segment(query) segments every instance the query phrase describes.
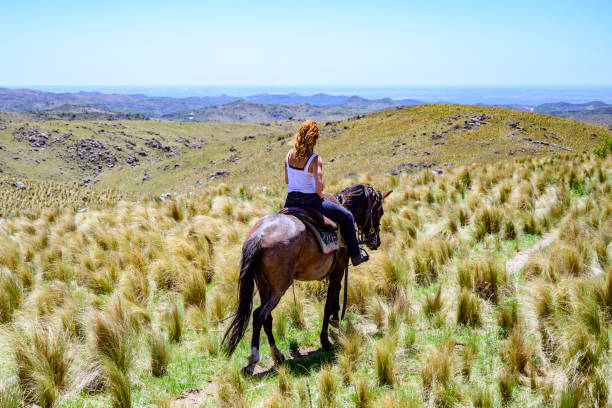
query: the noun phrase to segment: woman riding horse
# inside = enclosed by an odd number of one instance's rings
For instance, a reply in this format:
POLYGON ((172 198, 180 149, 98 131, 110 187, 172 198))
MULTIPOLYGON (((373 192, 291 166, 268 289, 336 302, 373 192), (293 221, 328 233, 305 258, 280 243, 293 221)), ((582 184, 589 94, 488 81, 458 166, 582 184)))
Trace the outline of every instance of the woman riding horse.
POLYGON ((244 372, 252 374, 259 359, 260 332, 263 327, 268 339, 274 361, 278 363, 284 360, 284 355, 277 349, 272 330, 272 311, 295 280, 308 281, 328 279, 329 283, 320 337, 322 348, 331 347, 328 337, 329 318, 339 319, 339 296, 342 279, 346 272, 350 254, 354 266, 368 259, 360 254, 354 223, 358 226, 364 243, 371 249, 377 249, 380 245, 379 231, 380 221, 383 214, 382 201, 390 192, 383 194, 368 185, 359 184, 346 188, 337 194, 336 198, 342 206, 323 199, 321 160, 312 151, 319 133, 315 122, 305 122, 296 135, 295 148, 288 154, 285 167, 286 179, 289 189, 286 206, 313 207, 338 222, 347 246, 326 254, 322 253, 314 234, 295 216, 279 213, 267 215, 259 220, 252 228, 243 244, 237 308, 233 319, 223 338, 223 349, 228 356, 234 352, 245 332, 250 318, 256 284, 262 304, 253 311, 253 329, 250 354, 244 372))
POLYGON ((361 254, 357 238, 354 219, 352 213, 337 203, 325 199, 323 190, 322 173, 322 158, 313 151, 319 135, 319 130, 315 121, 305 121, 295 135, 294 148, 288 152, 285 165, 285 182, 288 186, 285 207, 309 207, 320 212, 337 223, 340 227, 340 231, 345 242, 353 265, 356 266, 369 259, 368 254, 361 254))

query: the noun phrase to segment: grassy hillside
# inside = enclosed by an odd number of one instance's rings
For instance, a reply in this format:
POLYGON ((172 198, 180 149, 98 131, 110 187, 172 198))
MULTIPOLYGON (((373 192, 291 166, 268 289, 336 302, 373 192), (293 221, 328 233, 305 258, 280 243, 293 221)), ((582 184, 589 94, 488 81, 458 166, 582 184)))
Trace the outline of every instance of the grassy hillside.
MULTIPOLYGON (((71 185, 94 185, 101 188, 160 193, 168 191, 194 191, 208 184, 241 182, 257 185, 279 186, 282 182, 282 163, 299 122, 291 121, 264 123, 177 123, 154 121, 125 121, 121 122, 75 121, 24 122, 20 117, 5 115, 0 125, 0 170, 4 175, 54 181, 71 185)), ((462 164, 505 161, 515 158, 565 153, 565 146, 576 152, 589 151, 612 132, 606 127, 525 112, 478 106, 454 105, 421 105, 387 110, 339 122, 321 123, 322 134, 316 149, 323 158, 326 177, 338 179, 354 173, 368 173, 375 175, 410 173, 423 168, 446 170, 462 164)))
MULTIPOLYGON (((372 252, 372 260, 350 271, 348 317, 332 335, 337 348, 330 352, 317 351, 326 284, 322 282, 296 283, 295 298, 288 292, 273 313, 276 343, 292 360, 273 368, 267 341, 263 338, 258 379, 239 375, 249 350, 250 329, 232 359, 222 356, 219 343, 225 326, 205 322, 227 316, 234 306, 242 240, 258 217, 277 210, 285 196, 270 178, 266 189, 240 182, 238 174, 191 195, 103 205, 84 211, 52 209, 4 221, 0 226, 0 407, 20 407, 20 401, 45 407, 212 406, 331 406, 392 407, 605 406, 610 403, 610 336, 612 332, 612 202, 612 160, 587 154, 538 152, 517 158, 487 153, 485 128, 508 132, 505 123, 482 125, 480 132, 460 131, 442 138, 456 151, 453 161, 467 160, 470 148, 477 159, 502 157, 508 160, 450 168, 435 176, 427 169, 415 174, 385 175, 393 147, 388 138, 413 138, 404 129, 426 126, 416 118, 448 118, 457 106, 444 113, 421 109, 386 112, 397 119, 392 127, 385 113, 341 125, 354 127, 322 140, 323 151, 349 143, 362 155, 359 135, 377 136, 367 164, 360 155, 337 166, 370 169, 379 174, 336 178, 328 174, 328 190, 335 191, 362 178, 381 190, 394 189, 384 204, 380 250, 372 252), (550 243, 528 256, 523 266, 508 261, 543 238, 550 243), (466 145, 460 145, 451 138, 461 138, 466 145)), ((570 138, 571 129, 578 130, 583 124, 528 115, 515 118, 527 130, 532 119, 575 149, 582 148, 580 137, 570 138)), ((263 183, 275 172, 260 166, 252 178, 263 183)), ((20 190, 8 190, 0 199, 15 203, 20 190)), ((425 128, 426 136, 440 128, 425 128)))

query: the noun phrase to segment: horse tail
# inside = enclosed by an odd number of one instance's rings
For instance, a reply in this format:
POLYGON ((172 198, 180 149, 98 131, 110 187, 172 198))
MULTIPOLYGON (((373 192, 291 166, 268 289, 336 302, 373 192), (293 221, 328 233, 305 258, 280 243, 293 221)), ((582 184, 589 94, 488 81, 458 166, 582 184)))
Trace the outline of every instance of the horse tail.
POLYGON ((254 294, 255 278, 258 268, 262 250, 261 238, 259 234, 253 234, 244 244, 242 250, 241 270, 239 280, 239 290, 238 305, 234 317, 223 338, 223 346, 224 352, 228 357, 232 355, 241 340, 248 325, 251 313, 254 294))

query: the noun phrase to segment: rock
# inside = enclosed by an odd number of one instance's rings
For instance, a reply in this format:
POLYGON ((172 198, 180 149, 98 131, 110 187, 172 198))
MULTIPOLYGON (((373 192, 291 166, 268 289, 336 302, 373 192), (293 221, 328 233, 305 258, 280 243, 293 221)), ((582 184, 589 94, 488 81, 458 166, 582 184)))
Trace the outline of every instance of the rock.
POLYGON ((136 157, 132 156, 128 156, 126 160, 126 163, 132 166, 134 166, 138 165, 139 161, 140 160, 136 157))
POLYGON ((138 150, 138 155, 145 157, 148 155, 147 151, 142 148, 141 148, 139 152, 138 150))
POLYGON ((16 182, 4 182, 5 185, 11 186, 18 189, 22 189, 25 188, 25 184, 24 183, 19 181, 14 181, 16 182))
POLYGON ((159 197, 161 201, 165 201, 167 198, 171 198, 171 194, 169 193, 164 193, 159 196, 159 197))
POLYGON ((231 152, 237 152, 237 149, 233 147, 230 147, 229 150, 231 152))
POLYGON ((227 175, 230 173, 229 170, 225 169, 220 169, 208 175, 208 180, 213 180, 219 177, 227 175))
POLYGON ((111 151, 107 145, 95 139, 85 138, 79 140, 72 144, 67 146, 65 150, 58 155, 69 162, 74 163, 82 170, 88 170, 97 173, 101 172, 104 167, 113 168, 118 162, 117 156, 111 151))
POLYGON ((468 130, 473 128, 477 126, 481 126, 486 124, 485 120, 491 118, 487 115, 485 114, 481 114, 472 117, 464 122, 464 126, 463 128, 464 130, 468 130))
POLYGON ((515 154, 514 150, 510 150, 509 153, 509 155, 513 156, 515 154))

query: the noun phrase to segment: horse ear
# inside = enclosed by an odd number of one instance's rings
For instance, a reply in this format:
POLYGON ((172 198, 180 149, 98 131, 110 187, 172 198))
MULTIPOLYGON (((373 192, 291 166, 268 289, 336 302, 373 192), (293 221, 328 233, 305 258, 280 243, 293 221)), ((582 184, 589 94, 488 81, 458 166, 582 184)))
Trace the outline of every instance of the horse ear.
POLYGON ((387 197, 392 193, 392 190, 389 191, 383 194, 383 200, 387 197))

